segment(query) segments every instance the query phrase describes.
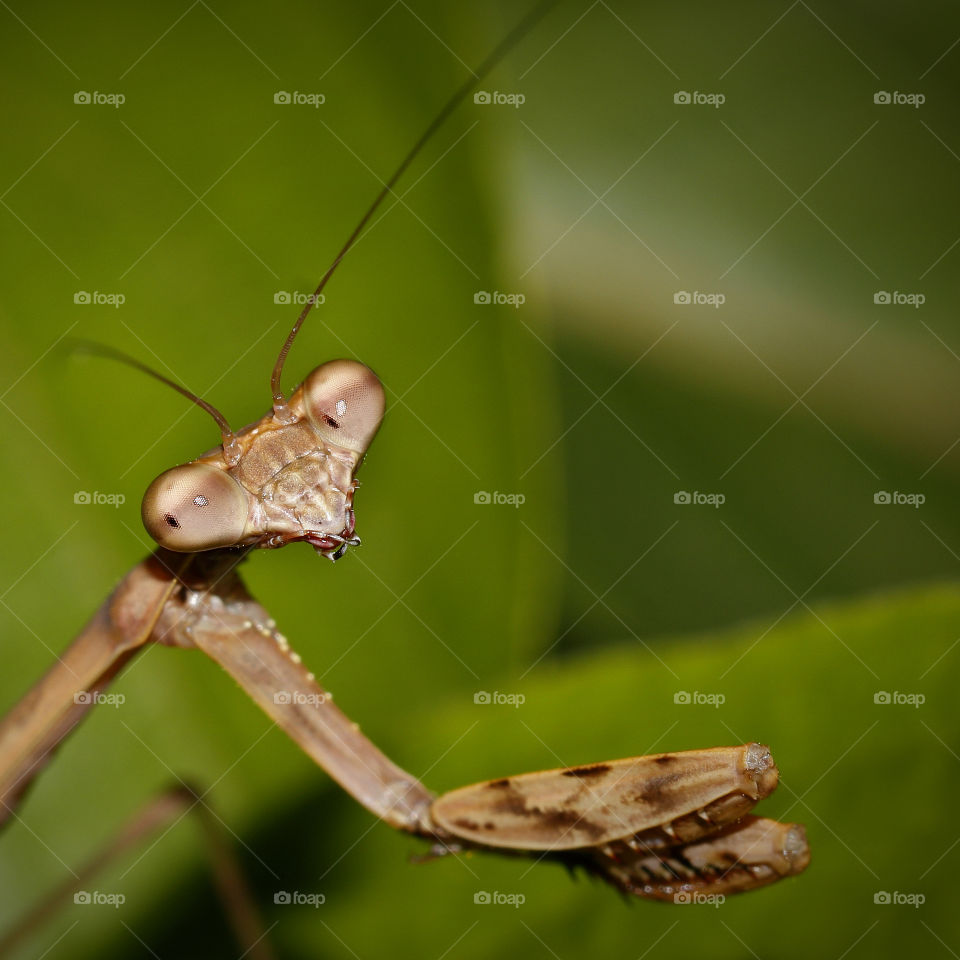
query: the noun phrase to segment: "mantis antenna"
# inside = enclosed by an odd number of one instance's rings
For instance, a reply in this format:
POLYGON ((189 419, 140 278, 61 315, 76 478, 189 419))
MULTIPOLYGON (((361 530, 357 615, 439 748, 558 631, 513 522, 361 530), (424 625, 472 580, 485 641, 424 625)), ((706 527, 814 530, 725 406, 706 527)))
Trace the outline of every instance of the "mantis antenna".
POLYGON ((372 216, 425 145, 470 92, 536 24, 556 4, 557 0, 542 0, 497 45, 480 64, 473 73, 453 94, 436 115, 381 189, 321 278, 313 294, 307 301, 281 349, 271 375, 271 388, 275 419, 286 424, 294 419, 281 386, 281 377, 287 355, 308 314, 334 272, 357 239, 372 216))
POLYGON ((239 461, 241 452, 234 432, 223 414, 211 404, 176 382, 166 377, 143 363, 115 348, 94 342, 81 339, 75 339, 68 342, 69 349, 111 359, 127 365, 154 378, 173 389, 207 412, 216 421, 221 433, 224 458, 231 467, 239 461))
MULTIPOLYGON (((281 388, 281 378, 286 358, 308 314, 334 272, 360 235, 372 216, 422 149, 469 93, 546 14, 559 0, 541 0, 496 46, 441 108, 383 186, 321 278, 312 296, 308 300, 283 344, 272 372, 271 382, 274 416, 278 422, 288 423, 296 419, 281 388)), ((216 421, 221 433, 224 458, 229 466, 235 466, 241 456, 241 450, 235 434, 225 417, 211 404, 174 381, 164 376, 143 363, 117 349, 86 340, 74 340, 70 342, 71 349, 119 361, 152 377, 170 387, 207 412, 216 421)))

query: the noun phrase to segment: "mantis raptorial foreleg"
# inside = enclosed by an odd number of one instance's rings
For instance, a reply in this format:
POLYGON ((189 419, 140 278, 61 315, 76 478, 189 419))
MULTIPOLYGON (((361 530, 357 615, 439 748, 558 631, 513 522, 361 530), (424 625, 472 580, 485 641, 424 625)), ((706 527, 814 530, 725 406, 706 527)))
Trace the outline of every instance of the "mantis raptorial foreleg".
POLYGON ((779 776, 768 749, 758 744, 646 756, 514 776, 454 790, 439 797, 384 755, 332 701, 277 629, 265 609, 249 595, 236 569, 243 552, 224 550, 192 555, 174 576, 176 557, 161 549, 127 576, 58 664, 23 702, 43 705, 43 716, 19 707, 0 728, 0 775, 9 809, 62 737, 81 719, 90 702, 77 703, 76 693, 103 687, 145 642, 199 649, 218 662, 280 727, 363 806, 392 826, 431 841, 434 853, 474 849, 558 859, 581 865, 628 892, 655 899, 669 899, 688 891, 736 892, 761 886, 804 869, 810 859, 802 827, 747 816, 753 805, 774 790, 779 776), (144 605, 148 591, 156 607, 144 605))
MULTIPOLYGON (((248 594, 232 565, 226 573, 216 573, 216 589, 207 588, 204 580, 172 595, 156 628, 182 646, 196 646, 217 661, 294 740, 364 806, 390 825, 433 841, 437 852, 470 848, 564 858, 583 865, 626 891, 657 899, 668 899, 683 891, 702 890, 730 893, 758 887, 803 870, 810 859, 803 827, 746 816, 755 804, 775 790, 779 775, 768 748, 755 744, 647 756, 504 778, 454 790, 438 798, 376 748, 332 702, 260 606, 248 594)), ((213 557, 207 577, 219 569, 213 557)))

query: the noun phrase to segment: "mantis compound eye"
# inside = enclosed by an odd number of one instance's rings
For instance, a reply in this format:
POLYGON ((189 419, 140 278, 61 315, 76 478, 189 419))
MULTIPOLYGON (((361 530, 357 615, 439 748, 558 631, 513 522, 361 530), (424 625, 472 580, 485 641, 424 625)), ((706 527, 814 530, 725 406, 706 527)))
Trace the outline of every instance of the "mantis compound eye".
POLYGON ((384 413, 385 401, 383 388, 376 374, 368 367, 358 362, 347 360, 335 360, 323 364, 310 373, 303 385, 303 398, 308 417, 318 433, 326 442, 343 447, 361 455, 366 451, 380 425, 384 413))
POLYGON ((245 530, 248 514, 247 497, 242 487, 228 474, 212 465, 195 463, 176 467, 164 472, 151 483, 144 496, 141 509, 143 523, 148 533, 161 546, 177 552, 193 552, 235 545, 241 540, 245 530))

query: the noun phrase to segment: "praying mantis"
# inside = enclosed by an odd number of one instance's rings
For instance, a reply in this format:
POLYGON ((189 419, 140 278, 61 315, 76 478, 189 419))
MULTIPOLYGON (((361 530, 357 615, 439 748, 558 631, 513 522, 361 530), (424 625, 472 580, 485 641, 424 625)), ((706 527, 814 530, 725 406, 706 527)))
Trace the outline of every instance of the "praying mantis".
POLYGON ((810 859, 802 827, 752 816, 752 807, 775 788, 778 774, 769 750, 758 743, 632 758, 502 777, 437 796, 378 750, 331 700, 266 612, 245 589, 238 567, 249 551, 305 542, 333 561, 357 543, 354 504, 358 470, 384 416, 385 394, 374 371, 356 361, 334 360, 318 366, 288 398, 280 384, 287 354, 305 319, 346 253, 433 132, 509 45, 509 37, 438 115, 383 188, 321 280, 285 342, 271 376, 272 410, 260 420, 236 432, 215 408, 182 390, 215 417, 222 445, 183 465, 162 473, 144 495, 143 521, 159 549, 131 571, 49 673, 0 724, 0 811, 9 818, 58 745, 95 704, 122 667, 149 643, 202 651, 217 662, 296 743, 361 804, 392 827, 423 839, 434 857, 477 851, 560 861, 582 867, 626 893, 667 902, 696 893, 729 893, 753 889, 802 871, 810 859))

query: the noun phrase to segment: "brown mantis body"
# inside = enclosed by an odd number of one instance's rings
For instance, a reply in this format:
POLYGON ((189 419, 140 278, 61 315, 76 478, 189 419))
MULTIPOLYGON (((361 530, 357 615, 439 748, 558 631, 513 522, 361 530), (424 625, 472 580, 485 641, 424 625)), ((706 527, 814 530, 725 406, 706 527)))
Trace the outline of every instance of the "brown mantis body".
MULTIPOLYGON (((757 744, 655 755, 521 775, 474 785, 437 797, 378 750, 335 705, 243 584, 237 569, 247 550, 302 541, 334 560, 356 542, 353 500, 357 471, 381 421, 385 401, 378 378, 366 367, 354 361, 333 361, 315 369, 287 401, 279 386, 284 358, 315 297, 299 316, 278 360, 272 380, 274 407, 264 418, 235 433, 213 408, 199 400, 219 423, 224 443, 194 461, 161 474, 144 496, 143 522, 161 548, 131 571, 52 669, 0 724, 0 823, 11 815, 32 780, 124 665, 149 642, 200 650, 218 662, 280 727, 362 805, 392 826, 427 840, 435 854, 473 849, 554 859, 582 866, 626 892, 662 901, 702 892, 721 894, 750 890, 803 870, 810 859, 802 827, 749 816, 752 807, 775 788, 779 776, 768 749, 757 744)), ((515 31, 447 104, 388 182, 319 283, 318 294, 371 215, 432 132, 519 35, 515 31)))

